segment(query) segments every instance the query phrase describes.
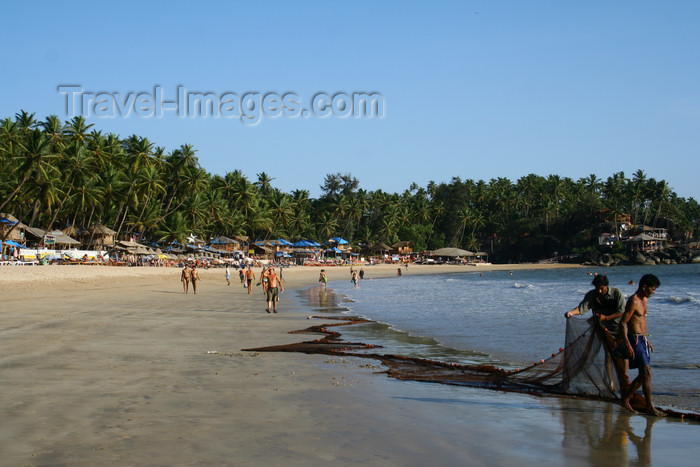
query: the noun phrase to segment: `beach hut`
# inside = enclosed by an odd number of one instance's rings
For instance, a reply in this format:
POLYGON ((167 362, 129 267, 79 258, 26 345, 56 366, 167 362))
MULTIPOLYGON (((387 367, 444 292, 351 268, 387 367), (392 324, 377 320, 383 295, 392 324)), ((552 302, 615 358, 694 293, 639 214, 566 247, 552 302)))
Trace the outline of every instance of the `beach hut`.
POLYGON ((19 220, 10 214, 0 213, 0 240, 2 241, 11 240, 22 244, 25 240, 24 233, 27 226, 19 221, 19 220))
POLYGON ((244 250, 248 247, 248 244, 250 240, 248 236, 242 235, 234 235, 236 236, 231 237, 239 243, 237 249, 244 250))
POLYGON ((235 239, 224 236, 219 236, 212 240, 209 246, 221 252, 232 252, 238 250, 240 247, 240 241, 235 239))
POLYGON ((326 243, 330 245, 330 248, 337 248, 342 252, 346 252, 351 249, 350 245, 348 241, 340 237, 334 237, 329 239, 326 243))
POLYGON ((395 254, 402 255, 409 255, 413 252, 413 248, 414 244, 410 241, 400 241, 393 245, 392 244, 392 248, 391 252, 395 254))
POLYGON ((377 255, 377 254, 382 255, 389 253, 391 251, 391 247, 384 243, 376 243, 368 245, 364 248, 368 253, 372 254, 377 255))
POLYGON ((264 241, 257 241, 251 245, 253 251, 255 255, 259 257, 263 257, 267 259, 271 259, 274 257, 277 250, 276 246, 264 241))
POLYGON ((116 236, 116 231, 113 230, 99 223, 95 223, 83 234, 87 237, 83 242, 87 246, 98 250, 107 249, 115 244, 116 236))

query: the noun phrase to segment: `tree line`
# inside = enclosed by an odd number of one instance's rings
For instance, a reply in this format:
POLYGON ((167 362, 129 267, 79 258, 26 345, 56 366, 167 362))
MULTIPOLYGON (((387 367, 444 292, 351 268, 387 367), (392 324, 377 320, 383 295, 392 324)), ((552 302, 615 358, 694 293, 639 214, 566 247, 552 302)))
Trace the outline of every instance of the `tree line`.
POLYGON ((199 163, 195 149, 188 143, 169 151, 152 143, 145 137, 133 135, 126 138, 96 130, 81 116, 64 122, 54 115, 41 120, 23 110, 13 117, 0 120, 0 212, 11 213, 25 224, 46 229, 85 228, 97 222, 115 230, 119 238, 128 231, 138 233, 143 238, 163 243, 177 241, 184 243, 191 233, 207 240, 219 236, 247 236, 254 239, 326 239, 339 235, 355 245, 393 244, 400 240, 413 242, 415 251, 451 246, 489 252, 504 261, 532 260, 555 253, 564 254, 596 244, 601 228, 619 229, 618 220, 628 214, 633 224, 645 224, 668 228, 677 242, 697 238, 700 228, 700 207, 695 199, 678 197, 664 180, 656 180, 638 169, 629 179, 622 171, 602 179, 593 174, 577 180, 556 175, 526 175, 515 181, 500 177, 489 181, 454 178, 448 182, 429 182, 424 188, 413 183, 402 193, 363 190, 358 180, 350 174, 327 174, 321 186, 322 196, 312 199, 308 190, 302 188, 286 193, 274 187, 272 175, 261 171, 253 182, 237 169, 222 175, 208 173, 199 163))

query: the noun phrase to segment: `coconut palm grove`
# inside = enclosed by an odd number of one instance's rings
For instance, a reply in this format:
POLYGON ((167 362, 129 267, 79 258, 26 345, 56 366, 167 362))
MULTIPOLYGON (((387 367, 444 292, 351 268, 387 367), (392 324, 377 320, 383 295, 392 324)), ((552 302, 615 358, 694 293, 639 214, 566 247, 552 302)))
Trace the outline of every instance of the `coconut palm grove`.
MULTIPOLYGON (((54 115, 40 120, 32 113, 23 111, 0 121, 0 212, 11 213, 26 225, 46 229, 84 228, 99 223, 117 231, 117 239, 130 232, 157 244, 184 243, 191 233, 205 240, 221 236, 247 236, 251 239, 326 239, 340 235, 358 249, 377 243, 413 242, 413 252, 449 247, 488 252, 493 262, 521 262, 582 253, 598 247, 601 232, 619 233, 623 217, 633 226, 646 225, 667 229, 670 242, 689 243, 700 234, 700 207, 695 199, 679 197, 667 183, 639 170, 630 173, 594 174, 577 180, 552 174, 546 176, 527 174, 516 180, 501 178, 484 181, 456 177, 422 187, 412 183, 401 193, 362 190, 360 182, 349 173, 327 174, 319 183, 323 194, 317 199, 311 198, 307 186, 285 193, 274 187, 274 174, 261 172, 250 178, 234 167, 226 174, 212 174, 199 164, 195 148, 185 142, 179 148, 163 148, 141 135, 122 136, 95 130, 80 116, 64 122, 54 115)), ((467 162, 455 172, 469 174, 467 162)))

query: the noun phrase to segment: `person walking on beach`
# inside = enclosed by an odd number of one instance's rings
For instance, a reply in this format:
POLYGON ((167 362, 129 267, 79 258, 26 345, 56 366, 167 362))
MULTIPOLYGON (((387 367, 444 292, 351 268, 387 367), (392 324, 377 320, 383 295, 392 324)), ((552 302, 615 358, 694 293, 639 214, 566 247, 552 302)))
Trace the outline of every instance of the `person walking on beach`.
POLYGON ((402 276, 402 272, 400 267, 398 268, 397 269, 397 276, 401 277, 402 276))
POLYGON ((241 264, 239 271, 239 278, 242 285, 243 283, 244 285, 246 276, 245 275, 244 268, 241 264))
POLYGON ((250 265, 249 265, 247 270, 245 274, 248 293, 249 294, 253 293, 252 292, 252 288, 253 280, 255 279, 255 275, 250 265))
POLYGON ((263 266, 261 273, 260 279, 256 286, 260 286, 262 284, 263 287, 262 290, 263 295, 267 295, 268 285, 269 287, 268 277, 269 269, 271 269, 267 266, 263 266))
POLYGON ((660 285, 660 281, 654 274, 646 274, 640 279, 637 291, 628 299, 621 322, 621 327, 629 358, 629 365, 631 369, 638 369, 638 376, 633 380, 629 389, 623 398, 622 405, 630 411, 636 413, 629 402, 639 388, 643 389, 647 413, 661 417, 666 415, 654 407, 652 402, 651 381, 652 375, 650 365, 650 354, 654 349, 648 338, 647 327, 648 300, 660 285))
POLYGON ((270 267, 266 272, 266 276, 268 283, 266 292, 267 302, 267 312, 270 313, 271 311, 271 306, 274 313, 278 313, 276 307, 279 300, 279 294, 284 291, 282 284, 275 272, 274 268, 270 267))
POLYGON ((195 265, 192 266, 191 275, 191 280, 193 288, 193 293, 196 294, 197 292, 197 284, 201 279, 195 265))
POLYGON ((352 274, 351 282, 354 284, 354 288, 357 289, 358 287, 358 273, 357 271, 353 271, 352 274))
POLYGON ((230 269, 228 265, 229 264, 227 264, 225 272, 225 278, 227 283, 227 287, 231 285, 230 278, 230 269))
POLYGON ((188 293, 190 279, 191 275, 191 271, 188 264, 185 264, 181 274, 181 281, 183 284, 183 289, 184 293, 188 293))
POLYGON ((576 315, 584 315, 590 308, 606 334, 602 340, 606 350, 606 367, 609 377, 612 383, 612 365, 614 364, 620 386, 621 397, 625 397, 629 382, 627 374, 627 361, 617 350, 624 342, 620 323, 624 310, 624 294, 617 288, 609 286, 608 276, 598 275, 593 278, 592 284, 595 288, 586 293, 583 299, 578 306, 565 313, 565 317, 568 319, 576 315))
POLYGON ((363 280, 364 278, 364 270, 362 267, 359 272, 359 276, 360 280, 363 280))
POLYGON ((319 278, 319 282, 322 283, 323 287, 325 288, 327 283, 327 279, 324 268, 320 272, 319 278))

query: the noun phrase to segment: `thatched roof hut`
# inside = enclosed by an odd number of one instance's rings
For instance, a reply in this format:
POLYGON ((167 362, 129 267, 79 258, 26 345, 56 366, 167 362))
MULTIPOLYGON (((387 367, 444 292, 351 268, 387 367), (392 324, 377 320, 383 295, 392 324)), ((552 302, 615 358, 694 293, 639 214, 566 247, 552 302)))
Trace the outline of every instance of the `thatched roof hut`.
POLYGON ((105 249, 114 245, 116 238, 116 231, 113 230, 99 223, 94 223, 86 233, 85 243, 90 246, 94 247, 96 249, 105 249))

